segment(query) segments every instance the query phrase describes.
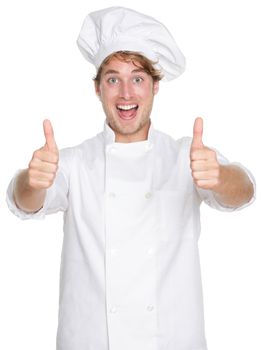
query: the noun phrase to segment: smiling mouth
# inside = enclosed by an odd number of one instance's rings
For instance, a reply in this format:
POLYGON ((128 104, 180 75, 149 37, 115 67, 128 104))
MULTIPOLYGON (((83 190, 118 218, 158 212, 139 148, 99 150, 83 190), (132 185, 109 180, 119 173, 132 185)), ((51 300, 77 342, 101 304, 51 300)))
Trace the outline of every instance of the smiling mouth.
POLYGON ((130 120, 136 117, 137 113, 137 111, 139 107, 137 104, 133 104, 131 105, 117 105, 116 107, 120 118, 124 120, 130 120))

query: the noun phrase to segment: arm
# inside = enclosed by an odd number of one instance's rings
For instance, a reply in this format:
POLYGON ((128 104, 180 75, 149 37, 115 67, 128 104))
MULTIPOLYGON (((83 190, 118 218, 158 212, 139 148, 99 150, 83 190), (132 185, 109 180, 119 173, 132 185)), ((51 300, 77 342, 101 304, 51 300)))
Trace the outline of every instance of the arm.
POLYGON ((224 165, 226 166, 221 165, 219 166, 218 185, 214 187, 213 191, 218 201, 225 205, 229 206, 238 207, 250 201, 254 194, 253 185, 250 180, 246 173, 239 167, 235 165, 224 165))
POLYGON ((24 211, 29 213, 36 212, 43 207, 46 194, 46 189, 36 189, 32 188, 29 184, 29 169, 25 169, 20 172, 16 179, 14 187, 14 193, 13 193, 15 204, 16 202, 17 207, 24 211))
POLYGON ((197 118, 195 122, 193 140, 190 153, 192 174, 194 182, 199 188, 212 190, 217 200, 224 205, 232 207, 238 207, 250 201, 254 194, 253 184, 251 182, 248 176, 243 169, 234 164, 224 165, 219 164, 215 151, 203 145, 202 138, 203 126, 203 122, 201 118, 197 118))
POLYGON ((39 211, 43 205, 46 195, 46 190, 53 184, 58 167, 59 152, 55 142, 53 130, 50 121, 45 120, 43 125, 46 142, 44 146, 38 150, 34 152, 28 168, 20 172, 16 179, 14 187, 14 192, 13 194, 16 205, 24 211, 29 213, 39 211))

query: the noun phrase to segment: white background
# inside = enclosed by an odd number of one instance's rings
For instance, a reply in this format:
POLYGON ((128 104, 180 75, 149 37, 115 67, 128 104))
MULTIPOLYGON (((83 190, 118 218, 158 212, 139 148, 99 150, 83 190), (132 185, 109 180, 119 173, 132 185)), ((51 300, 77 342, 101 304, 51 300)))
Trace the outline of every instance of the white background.
POLYGON ((177 138, 187 135, 191 136, 194 118, 201 115, 204 119, 204 144, 216 148, 231 161, 239 161, 251 170, 257 180, 257 199, 253 205, 242 211, 233 213, 221 213, 202 204, 202 233, 199 243, 201 260, 205 310, 206 332, 209 350, 263 350, 263 294, 262 271, 263 264, 262 185, 262 137, 261 120, 263 116, 262 97, 263 78, 262 13, 260 0, 190 0, 150 2, 139 0, 114 2, 110 1, 59 0, 31 1, 10 0, 0 4, 0 97, 1 134, 0 141, 1 162, 0 209, 0 348, 7 350, 21 349, 34 350, 54 350, 57 324, 59 271, 62 237, 62 214, 53 215, 42 221, 21 221, 8 211, 5 201, 5 192, 11 178, 17 169, 26 167, 34 150, 42 146, 43 142, 42 120, 47 117, 53 122, 57 143, 60 148, 77 144, 101 131, 103 126, 104 116, 101 106, 93 91, 92 78, 96 70, 81 56, 76 45, 76 40, 84 17, 89 12, 115 5, 130 7, 157 18, 164 23, 173 34, 187 61, 186 71, 180 78, 169 83, 161 83, 161 89, 156 98, 152 119, 155 127, 177 138))

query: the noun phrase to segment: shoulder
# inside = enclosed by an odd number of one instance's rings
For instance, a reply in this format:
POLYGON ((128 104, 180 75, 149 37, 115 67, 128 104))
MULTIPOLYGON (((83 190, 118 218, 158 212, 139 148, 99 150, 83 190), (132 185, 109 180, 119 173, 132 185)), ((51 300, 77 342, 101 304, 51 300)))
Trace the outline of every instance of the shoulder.
POLYGON ((72 162, 82 160, 84 156, 86 160, 87 158, 88 157, 95 156, 97 152, 101 149, 102 149, 102 144, 100 134, 98 134, 86 140, 85 140, 79 144, 74 146, 63 148, 60 151, 60 160, 64 162, 72 162))
POLYGON ((170 135, 159 130, 155 130, 156 140, 157 146, 158 144, 161 148, 165 148, 168 152, 168 150, 172 151, 189 152, 191 147, 192 139, 191 137, 187 136, 182 137, 177 139, 170 135))

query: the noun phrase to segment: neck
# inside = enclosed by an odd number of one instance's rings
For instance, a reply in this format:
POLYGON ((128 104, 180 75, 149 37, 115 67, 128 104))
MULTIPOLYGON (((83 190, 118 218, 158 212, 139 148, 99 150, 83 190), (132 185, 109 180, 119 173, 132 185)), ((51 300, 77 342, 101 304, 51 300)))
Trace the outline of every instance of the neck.
POLYGON ((115 131, 115 142, 123 143, 127 143, 134 142, 143 141, 147 140, 149 130, 151 122, 150 119, 139 131, 133 134, 124 135, 119 133, 115 131))

